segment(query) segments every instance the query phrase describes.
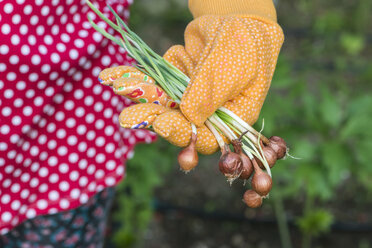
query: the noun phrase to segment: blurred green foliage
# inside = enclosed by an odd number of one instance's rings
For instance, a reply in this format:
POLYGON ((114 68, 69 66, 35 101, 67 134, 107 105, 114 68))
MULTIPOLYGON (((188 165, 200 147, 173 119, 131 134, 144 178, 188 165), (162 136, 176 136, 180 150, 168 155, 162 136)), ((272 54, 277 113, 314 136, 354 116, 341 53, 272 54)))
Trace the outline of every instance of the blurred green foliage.
MULTIPOLYGON (((304 208, 298 215, 298 226, 307 238, 328 231, 334 219, 332 210, 326 205, 339 197, 337 190, 346 188, 349 192, 359 187, 365 188, 368 194, 372 193, 372 131, 372 96, 371 92, 372 72, 372 55, 371 51, 372 29, 372 1, 368 0, 293 1, 287 0, 277 0, 278 19, 287 37, 279 59, 272 86, 261 114, 265 121, 264 134, 283 136, 291 149, 290 154, 301 159, 289 159, 279 162, 273 170, 275 181, 274 193, 284 201, 297 202, 304 208)), ((161 178, 174 162, 176 151, 170 146, 163 143, 138 147, 134 159, 130 161, 127 170, 127 178, 121 187, 120 203, 122 207, 120 212, 116 213, 116 218, 125 220, 124 226, 117 235, 117 243, 122 247, 128 247, 142 233, 151 217, 151 201, 154 187, 162 183, 161 178)), ((131 25, 140 36, 161 54, 173 44, 182 43, 183 32, 191 17, 186 7, 187 0, 136 0, 132 10, 131 25)), ((365 196, 355 194, 355 202, 368 201, 365 196)))
POLYGON ((172 147, 163 140, 150 144, 142 144, 135 147, 136 155, 127 162, 126 173, 126 179, 117 188, 117 197, 116 201, 120 209, 114 212, 113 217, 114 223, 116 220, 119 227, 114 236, 114 241, 118 247, 131 247, 132 245, 140 243, 143 233, 152 217, 152 207, 153 191, 155 187, 161 185, 163 176, 169 171, 171 166, 175 164, 176 157, 173 155, 177 153, 177 148, 172 147))

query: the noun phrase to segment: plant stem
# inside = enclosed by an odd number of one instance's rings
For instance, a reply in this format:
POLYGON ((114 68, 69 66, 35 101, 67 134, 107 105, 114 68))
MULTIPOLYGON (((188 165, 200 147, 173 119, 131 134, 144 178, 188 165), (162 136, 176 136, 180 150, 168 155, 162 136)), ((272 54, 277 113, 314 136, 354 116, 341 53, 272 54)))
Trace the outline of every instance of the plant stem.
POLYGON ((273 200, 274 209, 276 217, 278 223, 278 227, 281 241, 281 244, 283 248, 292 248, 292 246, 289 228, 287 224, 286 215, 284 209, 282 199, 275 193, 271 195, 271 199, 273 200))

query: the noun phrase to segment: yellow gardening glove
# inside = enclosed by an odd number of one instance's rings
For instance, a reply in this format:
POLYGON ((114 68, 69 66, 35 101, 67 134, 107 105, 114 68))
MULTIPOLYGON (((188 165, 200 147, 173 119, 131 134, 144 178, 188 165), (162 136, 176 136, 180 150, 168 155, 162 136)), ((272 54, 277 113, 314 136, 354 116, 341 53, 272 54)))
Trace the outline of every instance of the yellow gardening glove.
POLYGON ((207 118, 213 114, 219 107, 225 106, 250 124, 254 124, 258 118, 262 106, 268 91, 276 65, 278 55, 284 38, 281 28, 276 22, 276 13, 271 0, 189 0, 189 7, 195 18, 188 26, 185 33, 185 46, 176 46, 171 48, 165 56, 167 60, 190 75, 191 81, 183 96, 180 108, 187 119, 198 126, 203 125, 207 118))
MULTIPOLYGON (((171 143, 177 146, 184 147, 189 145, 192 131, 191 124, 182 114, 179 110, 177 104, 159 87, 155 85, 153 79, 132 67, 126 66, 117 67, 106 69, 100 73, 99 80, 103 85, 113 86, 113 90, 116 94, 124 96, 138 103, 142 103, 124 109, 120 115, 119 120, 121 126, 125 128, 137 129, 142 128, 148 128, 153 130, 171 143)), ((205 125, 197 128, 198 137, 196 147, 198 152, 204 154, 212 154, 218 150, 218 144, 213 135, 205 125)))
POLYGON ((133 67, 129 66, 118 66, 120 67, 109 68, 102 71, 99 76, 99 81, 103 84, 109 86, 113 86, 113 89, 116 94, 124 96, 137 103, 153 103, 162 105, 171 108, 178 108, 178 104, 171 99, 159 86, 155 85, 155 81, 150 77, 133 67))

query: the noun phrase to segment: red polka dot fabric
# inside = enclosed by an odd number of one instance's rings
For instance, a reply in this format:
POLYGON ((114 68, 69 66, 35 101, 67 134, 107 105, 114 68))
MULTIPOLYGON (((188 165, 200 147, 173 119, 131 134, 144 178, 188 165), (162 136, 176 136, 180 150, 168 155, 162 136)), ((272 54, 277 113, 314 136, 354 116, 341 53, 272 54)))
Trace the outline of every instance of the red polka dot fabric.
MULTIPOLYGON (((0 234, 4 234, 23 221, 40 215, 51 214, 75 208, 87 202, 89 198, 106 187, 114 186, 122 179, 125 172, 123 163, 133 155, 133 148, 137 142, 152 142, 155 137, 151 132, 128 130, 119 127, 118 116, 123 108, 130 105, 130 101, 113 94, 112 90, 99 84, 97 78, 100 71, 107 67, 133 63, 122 50, 105 39, 91 27, 86 17, 87 13, 96 19, 82 0, 2 0, 0 6, 0 155, 0 234)), ((107 2, 126 18, 129 16, 128 8, 132 0, 115 0, 107 2)), ((109 14, 106 1, 95 1, 99 8, 109 14)), ((100 22, 100 27, 107 28, 106 23, 100 22)))

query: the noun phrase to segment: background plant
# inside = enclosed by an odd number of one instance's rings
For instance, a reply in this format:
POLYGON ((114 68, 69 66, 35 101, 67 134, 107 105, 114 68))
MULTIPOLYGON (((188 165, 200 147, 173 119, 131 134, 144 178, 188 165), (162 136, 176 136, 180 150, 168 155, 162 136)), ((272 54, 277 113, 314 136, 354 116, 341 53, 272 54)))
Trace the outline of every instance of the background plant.
MULTIPOLYGON (((287 37, 279 59, 271 90, 260 116, 265 118, 265 135, 273 134, 285 137, 291 149, 292 154, 303 159, 281 161, 276 165, 273 207, 267 210, 269 215, 276 213, 281 227, 282 239, 289 238, 288 242, 295 246, 308 247, 318 242, 318 237, 327 235, 336 221, 341 218, 345 218, 345 212, 351 216, 349 220, 354 221, 359 212, 371 203, 369 199, 372 191, 372 131, 372 96, 371 92, 372 70, 372 15, 372 2, 368 0, 344 1, 346 0, 312 1, 303 0, 299 1, 280 0, 276 1, 279 20, 287 37), (296 226, 303 233, 300 245, 289 235, 292 231, 286 226, 285 219, 295 218, 296 226)), ((114 216, 116 221, 124 220, 123 228, 115 237, 118 247, 129 247, 137 237, 140 241, 152 216, 152 200, 154 196, 154 187, 162 185, 171 171, 177 167, 173 160, 178 150, 164 143, 140 146, 133 160, 129 162, 127 169, 127 178, 121 187, 118 200, 119 205, 114 216)), ((135 0, 132 8, 131 27, 156 51, 161 53, 174 44, 183 44, 183 31, 192 16, 188 13, 186 0, 135 0)), ((365 240, 359 241, 365 248, 365 240)), ((234 188, 229 190, 236 191, 241 190, 234 188)), ((212 203, 205 204, 213 207, 212 203)))

